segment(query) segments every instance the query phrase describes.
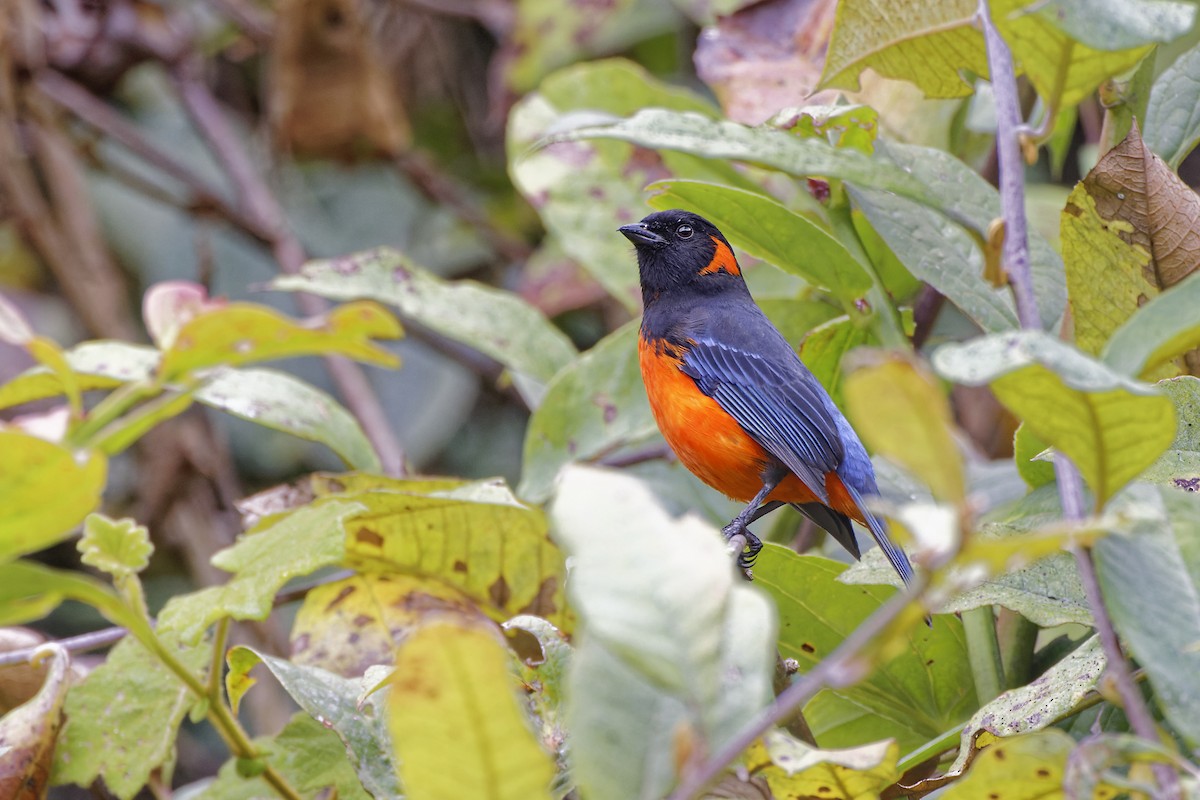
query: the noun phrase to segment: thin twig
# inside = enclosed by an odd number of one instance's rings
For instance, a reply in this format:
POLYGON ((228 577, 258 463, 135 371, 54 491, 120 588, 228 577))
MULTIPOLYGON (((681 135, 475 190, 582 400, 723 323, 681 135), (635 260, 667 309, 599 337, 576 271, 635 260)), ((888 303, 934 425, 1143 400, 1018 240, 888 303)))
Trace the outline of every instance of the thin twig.
MULTIPOLYGON (((997 113, 997 151, 999 158, 999 188, 1006 229, 1003 259, 1012 286, 1022 327, 1029 329, 1041 328, 1030 272, 1024 197, 1024 163, 1021 156, 1018 138, 1021 119, 1011 54, 992 23, 987 0, 979 0, 979 16, 987 43, 989 65, 997 113)), ((1107 659, 1109 672, 1115 683, 1126 714, 1135 733, 1149 741, 1158 741, 1153 720, 1132 678, 1103 600, 1090 551, 1079 545, 1073 550, 1079 573, 1107 659)), ((1057 454, 1054 463, 1064 519, 1074 521, 1084 517, 1082 480, 1076 466, 1061 454, 1057 454)), ((1179 795, 1178 777, 1168 765, 1155 765, 1154 774, 1164 795, 1172 799, 1179 795)))
MULTIPOLYGON (((107 647, 123 639, 129 633, 125 627, 115 626, 55 641, 55 643, 72 653, 80 653, 107 647)), ((28 663, 44 644, 39 644, 34 646, 14 650, 0 654, 0 667, 10 666, 28 663)))
POLYGON ((900 592, 878 609, 860 625, 829 655, 787 689, 770 705, 707 760, 685 775, 668 800, 689 800, 695 797, 731 763, 769 729, 788 719, 820 690, 828 685, 843 685, 852 681, 861 671, 858 660, 862 651, 900 615, 913 599, 909 592, 900 592))

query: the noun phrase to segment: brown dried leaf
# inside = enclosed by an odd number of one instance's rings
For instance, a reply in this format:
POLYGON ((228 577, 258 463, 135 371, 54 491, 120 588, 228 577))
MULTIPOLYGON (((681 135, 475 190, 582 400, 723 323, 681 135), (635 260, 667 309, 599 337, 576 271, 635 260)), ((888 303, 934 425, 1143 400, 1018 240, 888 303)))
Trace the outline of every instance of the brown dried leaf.
POLYGON ((0 797, 16 800, 38 800, 46 796, 52 760, 62 717, 62 708, 68 685, 68 670, 70 657, 66 650, 56 645, 47 645, 47 655, 50 659, 46 677, 39 692, 27 702, 0 719, 0 797))
POLYGON ((279 7, 276 40, 271 62, 270 115, 273 135, 280 146, 298 154, 346 159, 377 153, 394 156, 405 150, 412 140, 407 118, 383 65, 375 43, 369 32, 364 4, 359 0, 284 0, 279 7))

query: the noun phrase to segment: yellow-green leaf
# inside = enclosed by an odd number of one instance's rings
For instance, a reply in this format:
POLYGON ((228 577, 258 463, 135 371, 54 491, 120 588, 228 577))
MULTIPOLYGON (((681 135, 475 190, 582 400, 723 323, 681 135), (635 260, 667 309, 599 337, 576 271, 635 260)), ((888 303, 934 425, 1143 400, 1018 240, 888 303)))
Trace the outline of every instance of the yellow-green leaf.
POLYGON ((347 677, 361 676, 369 666, 394 663, 396 650, 409 635, 432 615, 450 614, 482 621, 487 618, 462 591, 434 578, 413 575, 365 573, 318 587, 307 594, 294 622, 290 636, 293 660, 298 664, 316 666, 347 677))
POLYGON ((107 461, 103 455, 93 452, 73 452, 59 445, 18 431, 0 429, 0 561, 42 549, 62 540, 98 505, 107 475, 107 461))
POLYGON ((114 520, 100 513, 92 513, 84 520, 84 532, 77 546, 84 563, 110 575, 121 576, 139 572, 147 566, 154 548, 150 541, 148 529, 129 518, 114 520))
POLYGON ((949 787, 942 796, 948 800, 1037 800, 1061 796, 1068 756, 1074 748, 1076 742, 1065 732, 1054 728, 1046 730, 999 740, 980 751, 963 778, 949 787))
POLYGON ((400 649, 389 697, 389 721, 402 783, 410 800, 459 800, 466 797, 494 800, 531 800, 550 797, 549 786, 555 770, 547 753, 538 745, 517 695, 508 652, 497 634, 478 626, 443 623, 428 624, 414 633, 400 649))
POLYGON ((814 748, 789 736, 781 731, 775 731, 767 734, 750 748, 746 757, 746 767, 754 774, 765 778, 773 796, 778 800, 807 800, 812 797, 827 800, 872 800, 901 776, 898 769, 899 745, 892 739, 847 749, 827 750, 814 748))
POLYGON ((165 379, 171 380, 197 370, 219 365, 234 366, 272 359, 315 354, 336 354, 371 363, 395 367, 399 362, 393 354, 373 343, 370 339, 392 339, 400 337, 401 329, 396 319, 379 304, 367 300, 340 305, 321 318, 298 323, 269 308, 247 303, 236 303, 199 314, 182 325, 169 348, 163 354, 158 373, 165 379))
POLYGON ((966 385, 990 385, 997 398, 1028 425, 1031 432, 1072 459, 1093 491, 1098 507, 1158 458, 1174 438, 1176 426, 1174 403, 1158 389, 1119 375, 1101 363, 1040 330, 985 336, 963 344, 946 345, 933 354, 935 367, 944 377, 966 385))
POLYGON ((953 436, 954 422, 946 396, 927 369, 911 357, 874 351, 855 360, 856 368, 845 378, 844 391, 848 415, 869 448, 903 466, 927 485, 937 500, 949 503, 961 503, 965 494, 964 470, 958 447, 953 436))

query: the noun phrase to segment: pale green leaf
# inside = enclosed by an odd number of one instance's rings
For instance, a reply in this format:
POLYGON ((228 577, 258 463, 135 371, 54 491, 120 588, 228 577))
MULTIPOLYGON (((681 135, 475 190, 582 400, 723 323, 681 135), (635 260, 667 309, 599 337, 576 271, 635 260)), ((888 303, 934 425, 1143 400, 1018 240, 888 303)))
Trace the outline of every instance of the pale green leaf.
POLYGON ((1050 0, 1036 6, 1036 14, 1068 35, 1077 42, 1099 50, 1121 50, 1154 43, 1166 43, 1178 38, 1191 28, 1196 11, 1194 3, 1177 0, 1050 0))
POLYGON ((1052 462, 1041 457, 1047 448, 1046 443, 1037 437, 1023 422, 1014 434, 1014 461, 1021 477, 1032 489, 1055 481, 1054 467, 1052 462))
POLYGON ((379 472, 380 464, 378 457, 355 417, 328 394, 286 373, 267 369, 222 370, 205 382, 195 395, 199 402, 261 425, 326 445, 341 457, 350 468, 379 472))
POLYGON ((73 452, 68 448, 19 431, 0 429, 0 561, 45 548, 62 540, 98 505, 107 478, 107 459, 98 452, 73 452))
POLYGON ((849 352, 864 345, 878 343, 869 328, 844 315, 814 327, 804 338, 800 348, 800 355, 803 361, 839 407, 844 405, 843 389, 844 359, 849 352))
MULTIPOLYGON (((67 721, 59 738, 52 778, 54 784, 73 783, 86 787, 100 777, 111 792, 123 800, 129 800, 143 787, 153 770, 162 767, 164 781, 169 784, 174 761, 177 729, 190 708, 199 700, 179 678, 132 636, 117 644, 102 665, 91 671, 82 683, 71 688, 65 706, 67 721)), ((210 658, 211 644, 181 645, 172 636, 160 636, 163 645, 186 668, 201 676, 210 658)))
POLYGON ((1184 561, 1184 547, 1194 556, 1200 536, 1200 500, 1190 494, 1166 488, 1138 486, 1121 496, 1120 510, 1126 519, 1124 527, 1097 543, 1094 550, 1097 571, 1106 606, 1116 628, 1148 676, 1154 691, 1155 701, 1173 727, 1192 744, 1200 743, 1200 698, 1195 679, 1200 670, 1200 588, 1191 579, 1196 572, 1184 561))
MULTIPOLYGON (((303 797, 317 797, 321 791, 332 787, 338 800, 371 800, 372 795, 367 792, 346 757, 345 750, 335 732, 305 713, 297 713, 277 735, 255 739, 254 744, 266 757, 270 765, 303 797)), ((262 776, 245 777, 239 773, 238 759, 234 758, 223 765, 216 778, 198 796, 197 800, 256 800, 276 796, 276 792, 262 776)), ((400 796, 394 795, 375 795, 375 797, 400 796)))
POLYGON ((298 275, 282 276, 273 281, 272 288, 307 292, 337 299, 367 297, 396 307, 402 316, 490 356, 513 371, 531 406, 539 403, 544 384, 576 354, 574 348, 564 334, 551 324, 539 311, 511 293, 470 281, 446 282, 411 262, 406 256, 388 247, 331 260, 308 262, 298 275))
POLYGON ((1145 143, 1173 169, 1177 169, 1182 161, 1200 142, 1200 43, 1182 54, 1159 75, 1152 88, 1145 116, 1143 134, 1145 143))
MULTIPOLYGON (((823 690, 805 708, 806 717, 818 741, 825 747, 845 747, 884 737, 895 738, 905 753, 966 719, 977 705, 961 622, 951 615, 934 616, 932 628, 918 624, 905 635, 900 654, 874 668, 864 680, 850 687, 823 690)), ((811 669, 896 591, 890 587, 845 585, 837 580, 846 566, 817 556, 801 556, 788 549, 769 543, 755 566, 755 584, 767 590, 779 609, 781 632, 778 647, 783 658, 796 658, 802 673, 811 669)))
POLYGON ((247 672, 259 663, 264 664, 301 708, 322 726, 331 729, 344 746, 343 758, 347 758, 362 784, 376 798, 402 797, 392 757, 392 748, 385 715, 385 693, 372 693, 358 706, 359 681, 341 677, 316 667, 298 665, 285 659, 258 653, 250 648, 239 646, 232 649, 228 656, 231 667, 236 664, 238 686, 244 686, 247 672))
POLYGON ((972 752, 972 741, 982 730, 1001 738, 1037 731, 1053 725, 1070 714, 1088 694, 1094 690, 1105 670, 1106 658, 1098 637, 1093 635, 1068 655, 1028 685, 1005 692, 978 710, 963 728, 959 756, 949 772, 959 772, 972 752))
POLYGON ((271 611, 275 594, 290 579, 309 574, 322 567, 343 563, 346 555, 345 528, 348 518, 364 510, 364 506, 352 502, 330 501, 317 506, 305 506, 284 516, 270 518, 261 526, 242 535, 236 544, 217 553, 212 560, 215 566, 235 574, 227 583, 172 598, 159 615, 159 629, 175 631, 183 641, 196 641, 213 622, 226 617, 237 619, 264 619, 271 611))
POLYGON ((934 365, 944 377, 965 385, 990 385, 997 398, 1028 425, 1032 432, 1073 460, 1095 495, 1099 506, 1156 460, 1171 442, 1176 432, 1174 404, 1157 388, 1128 379, 1048 334, 1036 330, 986 336, 964 344, 946 345, 934 353, 934 365))
POLYGON ((85 519, 83 535, 77 545, 82 562, 108 574, 120 577, 142 571, 147 565, 154 548, 150 541, 148 529, 129 517, 114 521, 101 513, 92 513, 85 519))
POLYGON ((517 692, 518 686, 510 671, 510 657, 500 638, 486 628, 473 624, 461 625, 444 620, 424 625, 405 640, 399 650, 388 702, 388 720, 405 795, 414 800, 457 800, 464 797, 491 798, 495 800, 530 800, 550 797, 549 786, 555 771, 549 755, 536 741, 517 692))
POLYGON ((1104 362, 1117 371, 1132 377, 1148 378, 1169 362, 1200 346, 1200 320, 1194 312, 1200 305, 1200 271, 1192 275, 1138 307, 1132 314, 1112 335, 1105 346, 1102 355, 1104 362))
POLYGON ((584 627, 571 669, 567 719, 572 735, 597 745, 596 753, 574 748, 573 772, 584 789, 601 797, 629 786, 666 787, 674 780, 671 736, 647 742, 641 732, 661 731, 666 719, 687 727, 689 736, 709 751, 720 746, 766 704, 771 692, 775 619, 767 599, 734 575, 732 562, 716 530, 691 517, 670 519, 648 486, 628 475, 574 465, 566 470, 552 509, 555 536, 571 556, 571 596, 584 627), (628 725, 629 740, 603 742, 614 724, 628 725), (624 774, 612 774, 612 765, 623 759, 628 763, 624 774), (646 558, 648 542, 654 557, 646 558))
POLYGON ((759 259, 765 260, 815 285, 828 288, 841 299, 850 301, 864 294, 872 285, 871 279, 863 267, 837 239, 805 217, 790 210, 770 197, 741 189, 696 181, 671 180, 652 183, 647 188, 650 206, 660 210, 682 208, 698 213, 718 227, 732 245, 759 259))
POLYGON ((610 334, 560 372, 550 383, 542 403, 531 416, 525 438, 520 496, 542 503, 551 495, 554 481, 562 467, 573 461, 593 458, 627 443, 645 440, 653 436, 656 429, 640 373, 637 352, 637 333, 640 322, 636 319, 610 334))

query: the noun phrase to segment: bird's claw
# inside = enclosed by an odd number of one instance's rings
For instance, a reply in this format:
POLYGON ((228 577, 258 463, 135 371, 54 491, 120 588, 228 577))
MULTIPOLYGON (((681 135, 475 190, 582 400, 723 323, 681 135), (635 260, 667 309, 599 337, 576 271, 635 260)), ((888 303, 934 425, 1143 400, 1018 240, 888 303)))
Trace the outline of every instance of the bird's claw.
POLYGON ((757 558, 763 547, 761 540, 748 530, 744 524, 740 524, 735 520, 723 529, 724 537, 728 543, 736 536, 741 535, 745 540, 745 546, 739 550, 736 560, 737 565, 746 579, 752 581, 753 577, 752 569, 757 558))

